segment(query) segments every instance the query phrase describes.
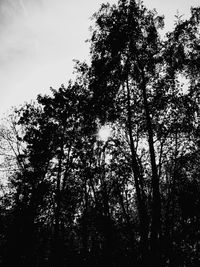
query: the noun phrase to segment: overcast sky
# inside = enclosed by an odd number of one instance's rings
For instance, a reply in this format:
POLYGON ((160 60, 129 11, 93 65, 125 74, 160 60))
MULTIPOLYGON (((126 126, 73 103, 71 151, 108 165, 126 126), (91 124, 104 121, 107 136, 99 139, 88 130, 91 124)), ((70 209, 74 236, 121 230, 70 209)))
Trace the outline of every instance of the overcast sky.
MULTIPOLYGON (((49 93, 49 87, 58 88, 63 82, 64 84, 72 77, 73 65, 72 59, 84 60, 88 58, 89 48, 85 41, 89 36, 89 27, 91 24, 90 18, 103 2, 116 3, 118 0, 109 0, 105 1, 101 0, 0 0, 0 116, 13 105, 18 105, 31 99, 35 99, 38 93, 49 93)), ((199 0, 144 0, 144 4, 149 8, 156 8, 159 13, 165 15, 166 30, 170 30, 173 26, 174 17, 178 9, 180 14, 185 14, 186 19, 189 15, 191 6, 199 6, 199 0)))

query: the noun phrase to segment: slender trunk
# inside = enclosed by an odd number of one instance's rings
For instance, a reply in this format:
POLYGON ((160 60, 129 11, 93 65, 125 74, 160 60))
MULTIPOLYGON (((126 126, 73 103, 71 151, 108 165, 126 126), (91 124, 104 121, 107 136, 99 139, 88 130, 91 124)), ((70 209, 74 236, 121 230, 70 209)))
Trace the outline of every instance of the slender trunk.
POLYGON ((106 167, 105 169, 106 163, 106 144, 104 144, 102 151, 102 163, 101 163, 103 168, 102 171, 102 173, 100 177, 101 177, 101 186, 102 194, 103 208, 103 212, 104 216, 110 217, 108 216, 110 216, 109 207, 109 195, 107 187, 106 178, 106 167))
POLYGON ((151 262, 152 266, 160 266, 160 253, 159 240, 160 236, 161 220, 161 202, 159 184, 159 177, 157 171, 156 159, 155 154, 153 138, 153 132, 150 114, 149 110, 147 97, 146 90, 146 86, 144 74, 142 76, 142 85, 141 83, 144 103, 144 107, 146 116, 146 120, 148 135, 148 139, 150 155, 152 172, 152 190, 153 194, 152 207, 152 213, 151 234, 150 238, 151 254, 151 262))
POLYGON ((119 199, 119 203, 121 207, 123 215, 126 221, 126 226, 128 238, 129 238, 131 247, 134 247, 135 243, 135 231, 134 233, 133 225, 131 224, 129 212, 128 211, 128 206, 126 209, 124 202, 123 194, 120 189, 119 184, 117 187, 117 192, 119 199))
POLYGON ((142 256, 142 260, 143 264, 145 264, 147 260, 148 256, 148 219, 145 200, 145 195, 144 191, 140 188, 140 181, 142 181, 143 177, 142 177, 137 159, 137 155, 135 149, 132 131, 132 122, 131 120, 132 116, 131 112, 130 95, 130 90, 129 85, 127 80, 127 98, 128 124, 128 129, 130 141, 131 156, 133 175, 134 173, 134 179, 136 191, 137 199, 138 210, 140 222, 140 228, 141 242, 142 256))
POLYGON ((89 202, 88 198, 87 183, 87 179, 85 176, 84 187, 84 198, 85 202, 83 214, 83 218, 82 235, 82 240, 83 244, 82 257, 83 264, 87 264, 88 256, 88 243, 89 239, 88 218, 88 212, 89 202))
POLYGON ((169 182, 168 189, 168 195, 166 212, 165 216, 166 226, 166 234, 165 232, 167 247, 168 254, 169 266, 173 265, 172 254, 173 256, 173 247, 172 243, 173 239, 173 230, 175 214, 175 207, 176 199, 175 201, 176 182, 177 160, 178 152, 178 134, 176 130, 175 137, 175 142, 174 161, 174 167, 173 165, 172 173, 168 174, 170 175, 170 178, 168 179, 173 179, 169 182))
POLYGON ((55 212, 55 216, 54 235, 53 254, 53 267, 62 266, 62 249, 61 242, 60 229, 61 203, 61 174, 62 170, 63 150, 63 141, 60 147, 61 151, 60 152, 58 164, 58 170, 57 175, 56 188, 55 203, 56 201, 55 212))

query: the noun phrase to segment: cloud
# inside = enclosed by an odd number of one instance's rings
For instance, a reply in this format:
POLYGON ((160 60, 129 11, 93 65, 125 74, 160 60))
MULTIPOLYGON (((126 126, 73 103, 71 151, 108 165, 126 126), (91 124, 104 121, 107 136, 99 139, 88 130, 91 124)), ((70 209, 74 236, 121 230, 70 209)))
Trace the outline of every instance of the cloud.
MULTIPOLYGON (((2 0, 0 3, 0 67, 0 114, 6 106, 16 105, 32 98, 35 98, 38 93, 44 93, 48 92, 50 86, 57 87, 66 82, 71 76, 74 58, 82 60, 88 58, 89 51, 88 46, 84 41, 88 38, 90 22, 89 18, 99 7, 103 0, 67 0, 2 0)), ((109 1, 116 2, 114 0, 109 1)))

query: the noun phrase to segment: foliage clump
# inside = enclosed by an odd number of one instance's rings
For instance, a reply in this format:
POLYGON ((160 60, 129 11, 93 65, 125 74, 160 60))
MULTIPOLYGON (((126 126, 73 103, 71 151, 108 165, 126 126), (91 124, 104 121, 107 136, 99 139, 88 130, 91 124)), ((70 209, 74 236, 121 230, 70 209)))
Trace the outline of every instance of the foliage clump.
POLYGON ((199 224, 200 220, 200 168, 200 143, 199 118, 200 108, 199 97, 200 75, 199 34, 200 8, 191 8, 191 17, 187 20, 177 17, 174 30, 161 39, 160 31, 164 26, 164 18, 154 10, 148 10, 142 2, 119 0, 117 5, 103 4, 100 9, 93 17, 95 22, 90 41, 90 65, 77 61, 75 69, 77 77, 74 82, 70 81, 67 86, 62 85, 58 90, 51 89, 51 96, 43 96, 39 95, 36 102, 27 104, 15 110, 8 120, 7 126, 2 127, 0 133, 1 171, 5 173, 7 183, 1 185, 0 229, 0 261, 2 266, 52 266, 56 267, 73 266, 177 266, 198 266, 200 262, 199 248, 200 240, 199 224), (99 138, 98 131, 103 125, 109 125, 112 134, 105 140, 99 138), (187 84, 186 90, 182 81, 183 77, 187 84))

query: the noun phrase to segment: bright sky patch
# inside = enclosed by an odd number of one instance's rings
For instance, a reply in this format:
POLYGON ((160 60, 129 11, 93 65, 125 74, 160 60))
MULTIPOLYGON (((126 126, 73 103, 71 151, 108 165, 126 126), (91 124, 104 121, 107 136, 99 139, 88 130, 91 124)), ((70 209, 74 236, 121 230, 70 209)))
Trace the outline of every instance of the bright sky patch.
POLYGON ((100 140, 106 142, 111 135, 111 130, 110 126, 106 125, 107 126, 104 126, 99 129, 98 136, 100 140))

